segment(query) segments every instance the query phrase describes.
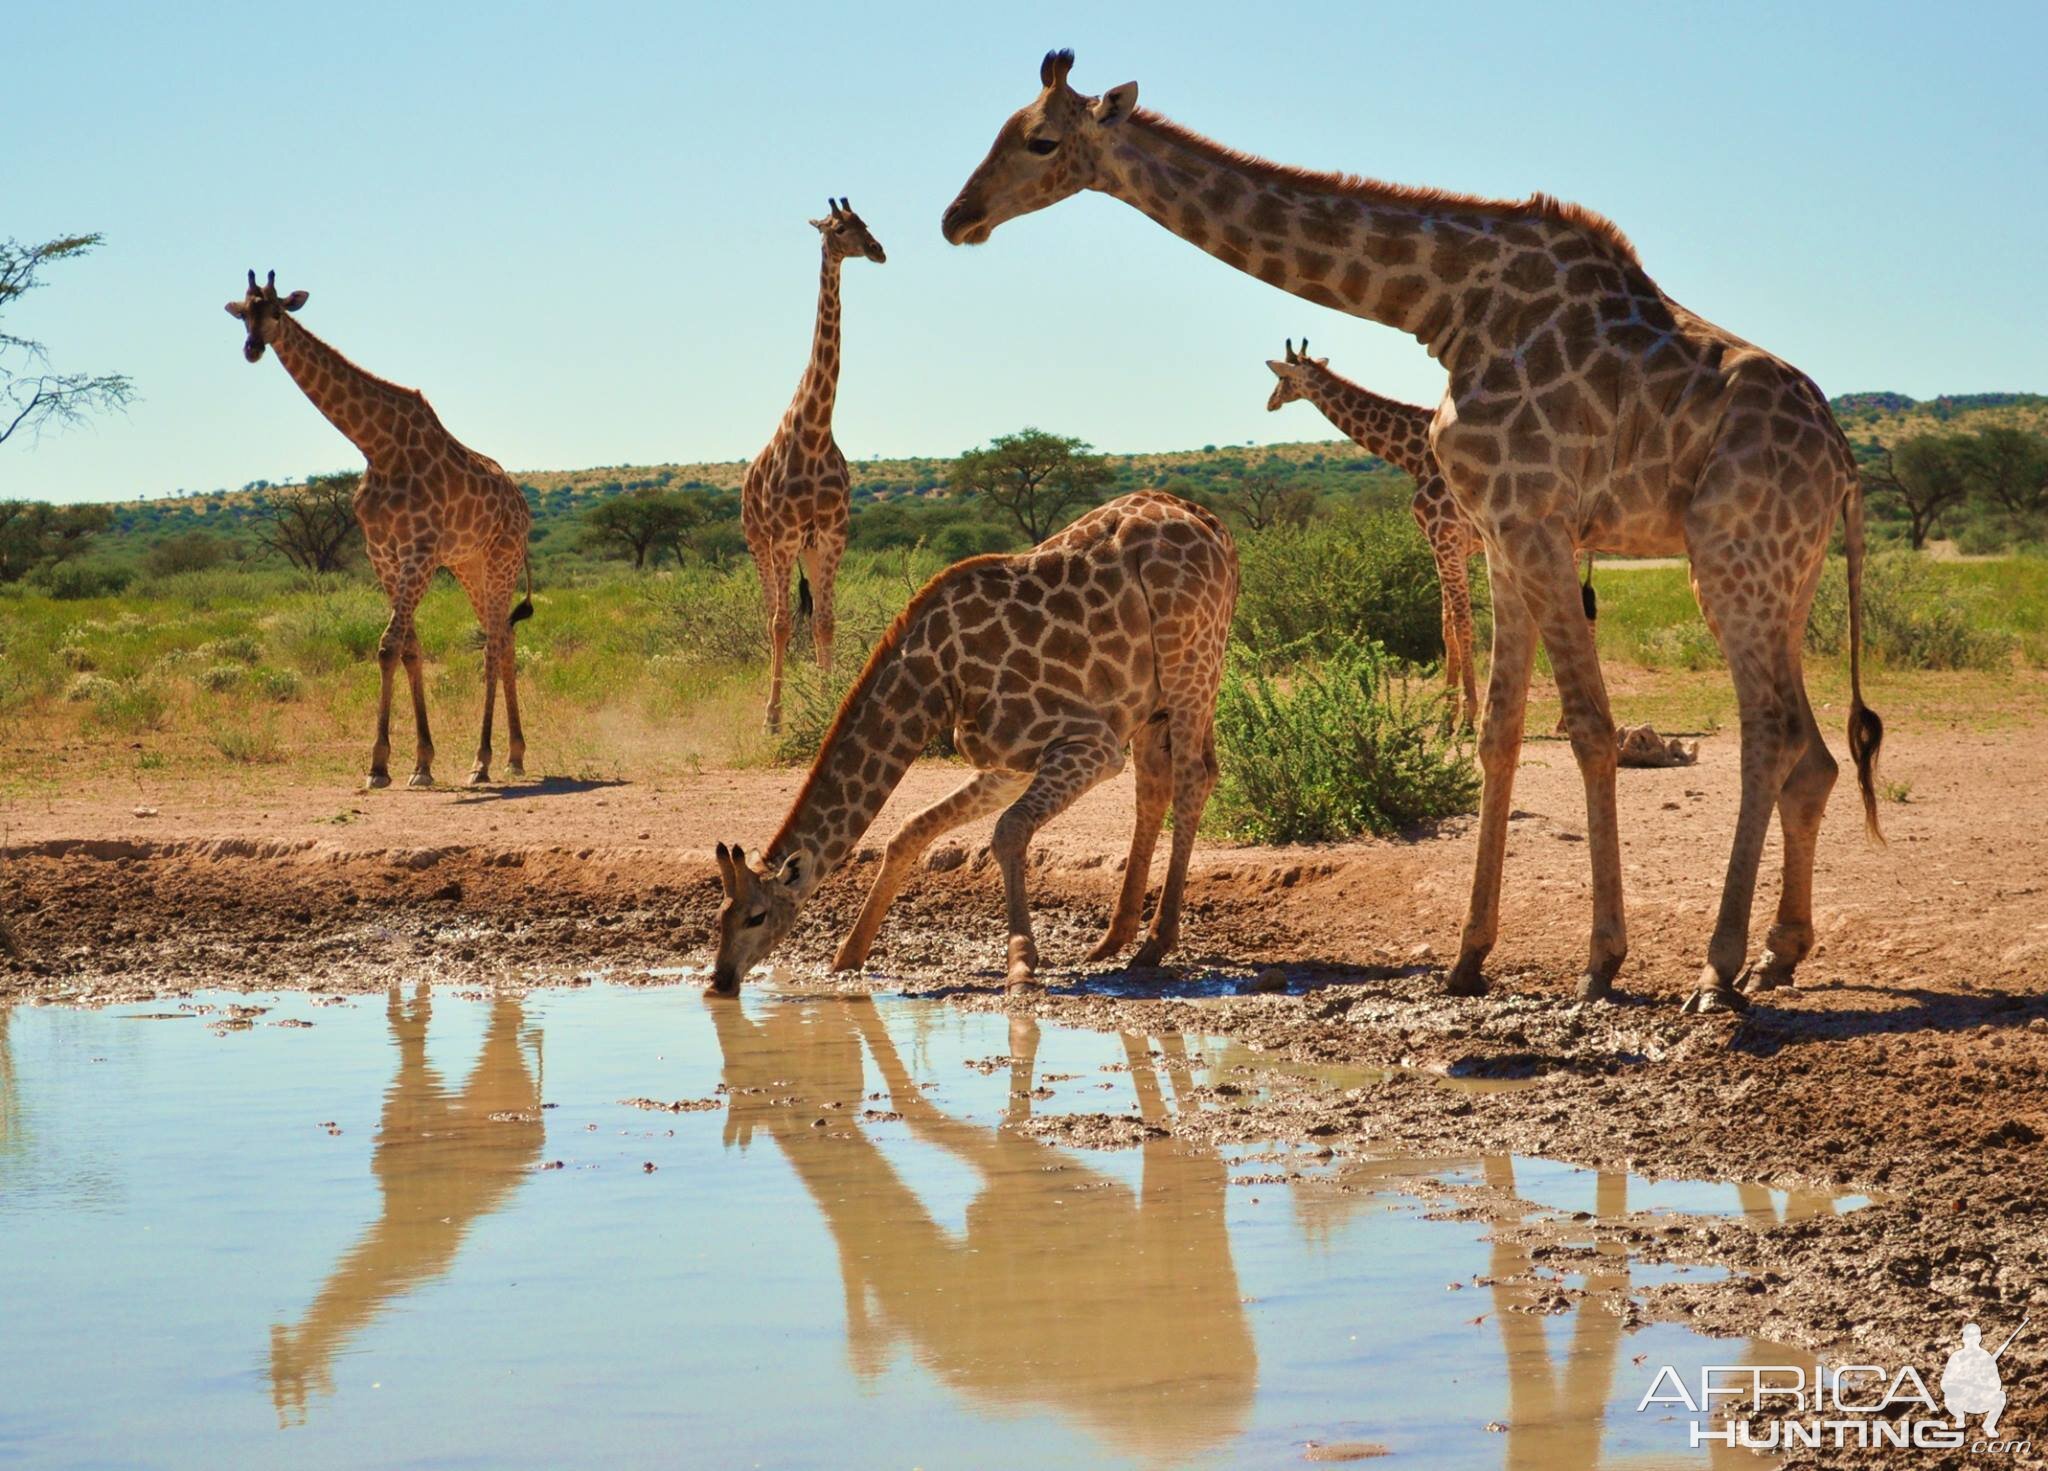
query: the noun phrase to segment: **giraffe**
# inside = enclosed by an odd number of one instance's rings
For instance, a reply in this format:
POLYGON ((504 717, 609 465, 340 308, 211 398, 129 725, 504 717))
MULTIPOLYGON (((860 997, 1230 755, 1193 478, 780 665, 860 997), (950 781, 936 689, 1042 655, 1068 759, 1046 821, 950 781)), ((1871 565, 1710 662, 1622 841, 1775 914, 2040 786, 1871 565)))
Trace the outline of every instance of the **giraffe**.
POLYGON ((884 264, 887 255, 861 219, 842 198, 830 201, 827 217, 810 221, 822 237, 818 305, 811 352, 795 395, 771 439, 750 464, 742 484, 742 527, 762 581, 771 655, 766 725, 770 733, 779 729, 785 651, 791 634, 790 578, 793 565, 798 567, 800 612, 813 619, 814 650, 820 669, 830 674, 835 626, 835 576, 846 547, 850 505, 848 467, 831 429, 841 362, 840 266, 850 256, 884 264))
POLYGON ((1447 695, 1446 723, 1470 729, 1477 712, 1473 621, 1467 562, 1484 549, 1477 532, 1456 505, 1430 451, 1427 436, 1434 411, 1381 397, 1329 369, 1327 358, 1310 358, 1305 337, 1298 354, 1289 338, 1284 359, 1267 362, 1277 381, 1266 406, 1270 412, 1298 399, 1310 402, 1353 442, 1406 472, 1417 482, 1410 508, 1430 547, 1439 577, 1447 695))
POLYGON ((1140 492, 1104 504, 1027 553, 969 558, 932 578, 896 619, 847 696, 759 871, 749 867, 743 848, 717 846, 726 901, 720 911, 712 988, 726 993, 788 933, 804 903, 852 849, 933 734, 951 724, 957 749, 978 772, 951 794, 908 819, 890 841, 862 910, 836 954, 836 970, 862 965, 889 905, 918 857, 942 833, 1004 807, 991 840, 1007 901, 1010 984, 1030 984, 1038 962, 1025 891, 1025 856, 1032 836, 1089 789, 1120 771, 1131 746, 1137 769, 1136 821, 1123 883, 1106 934, 1087 959, 1102 961, 1136 936, 1158 830, 1170 803, 1175 821, 1168 874, 1136 965, 1154 965, 1176 943, 1186 871, 1199 819, 1215 781, 1214 709, 1238 583, 1236 548, 1219 520, 1165 492, 1140 492))
POLYGON ((1812 874, 1817 832, 1837 771, 1803 686, 1801 637, 1836 515, 1844 517, 1850 611, 1850 740, 1870 838, 1880 842, 1873 775, 1883 725, 1863 701, 1860 679, 1863 512, 1853 458, 1821 392, 1797 369, 1676 304, 1653 284, 1621 230, 1601 215, 1541 193, 1510 202, 1283 166, 1234 151, 1138 106, 1135 81, 1088 98, 1069 86, 1072 52, 1046 55, 1037 96, 1010 117, 941 220, 949 243, 982 244, 1000 224, 1092 187, 1122 200, 1228 265, 1311 301, 1410 332, 1448 371, 1448 388, 1431 424, 1430 445, 1454 497, 1486 544, 1495 633, 1480 751, 1484 782, 1471 900, 1448 990, 1477 995, 1499 928, 1499 897, 1513 782, 1537 637, 1549 652, 1587 799, 1594 916, 1580 996, 1606 999, 1626 953, 1611 711, 1574 571, 1577 551, 1689 556, 1695 595, 1731 669, 1740 708, 1742 792, 1721 904, 1688 1011, 1744 1010, 1748 992, 1787 984, 1812 945, 1812 874), (1773 807, 1783 830, 1784 867, 1778 913, 1758 960, 1745 963, 1757 872, 1773 807))
POLYGON ((517 698, 513 626, 533 613, 527 539, 532 517, 523 495, 497 462, 464 446, 446 430, 423 395, 369 374, 306 329, 294 317, 309 297, 303 289, 280 298, 272 271, 261 287, 251 270, 246 296, 225 306, 248 329, 243 355, 254 364, 269 346, 312 404, 363 453, 367 465, 352 504, 372 565, 393 611, 377 648, 381 676, 378 720, 366 788, 387 788, 394 672, 402 661, 408 679, 416 725, 416 764, 408 785, 430 787, 434 752, 425 704, 421 648, 413 620, 436 569, 446 566, 466 592, 485 636, 483 715, 480 742, 469 785, 489 783, 496 686, 503 679, 511 774, 522 775, 525 745, 517 698), (523 568, 528 596, 515 608, 510 604, 523 568))

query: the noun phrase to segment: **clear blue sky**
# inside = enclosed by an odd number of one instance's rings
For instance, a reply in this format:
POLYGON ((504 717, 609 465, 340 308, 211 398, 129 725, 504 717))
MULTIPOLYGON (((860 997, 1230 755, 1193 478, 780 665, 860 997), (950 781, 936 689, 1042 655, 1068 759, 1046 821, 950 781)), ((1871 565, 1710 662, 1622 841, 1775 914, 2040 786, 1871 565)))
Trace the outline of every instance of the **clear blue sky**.
POLYGON ((0 449, 0 497, 106 498, 281 479, 360 463, 273 360, 247 366, 223 307, 252 265, 312 294, 304 323, 374 372, 424 389, 455 434, 514 469, 749 457, 771 431, 802 367, 814 307, 816 238, 804 221, 844 192, 888 248, 888 264, 846 266, 847 354, 836 429, 848 454, 950 453, 1030 422, 1118 450, 1329 437, 1305 404, 1267 416, 1265 358, 1305 332, 1341 371, 1419 402, 1441 392, 1441 373, 1409 338, 1290 298, 1215 262, 1103 195, 1009 224, 979 250, 945 246, 938 217, 1009 111, 1031 98, 1042 51, 1073 45, 1084 92, 1136 78, 1144 103, 1228 143, 1295 163, 1501 195, 1544 189, 1609 212, 1671 295, 1798 364, 1830 391, 2048 389, 2048 108, 2041 86, 2048 6, 1337 4, 930 5, 143 6, 83 3, 17 8, 5 23, 11 140, 0 157, 0 236, 103 230, 107 248, 60 271, 7 325, 48 341, 59 367, 130 372, 143 398, 126 416, 0 449))

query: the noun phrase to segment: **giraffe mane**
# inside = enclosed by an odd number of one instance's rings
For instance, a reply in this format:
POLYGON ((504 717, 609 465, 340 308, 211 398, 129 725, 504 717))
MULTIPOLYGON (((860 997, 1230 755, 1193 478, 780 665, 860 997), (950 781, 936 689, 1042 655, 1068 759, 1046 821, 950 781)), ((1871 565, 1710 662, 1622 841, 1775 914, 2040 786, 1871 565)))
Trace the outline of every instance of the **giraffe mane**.
POLYGON ((1579 231, 1612 260, 1631 267, 1641 265, 1634 246, 1618 225, 1598 211, 1539 190, 1520 200, 1490 198, 1437 187, 1394 184, 1359 175, 1286 165, 1219 143, 1147 108, 1133 111, 1130 122, 1141 124, 1202 156, 1263 179, 1322 189, 1335 194, 1372 203, 1427 209, 1434 206, 1451 206, 1505 219, 1540 219, 1579 231))
POLYGON ((858 678, 843 698, 834 719, 823 738, 804 781, 777 832, 764 851, 764 859, 770 870, 786 856, 784 846, 819 782, 824 764, 854 717, 854 713, 872 689, 883 667, 894 653, 911 624, 953 583, 976 570, 1014 560, 1011 553, 990 553, 965 559, 935 574, 908 602, 873 648, 858 678))

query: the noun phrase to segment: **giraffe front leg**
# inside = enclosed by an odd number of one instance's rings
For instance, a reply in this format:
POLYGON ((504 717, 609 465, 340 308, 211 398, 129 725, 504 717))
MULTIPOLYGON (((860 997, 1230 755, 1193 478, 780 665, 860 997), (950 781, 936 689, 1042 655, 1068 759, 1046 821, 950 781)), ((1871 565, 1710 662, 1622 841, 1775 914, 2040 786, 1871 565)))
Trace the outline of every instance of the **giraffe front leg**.
POLYGON ((1098 736, 1068 739, 1046 749, 1025 793, 1001 815, 996 824, 991 849, 1003 875, 1009 936, 1008 981, 1013 986, 1031 985, 1038 962, 1025 885, 1025 863, 1028 846, 1035 833, 1093 786, 1121 771, 1123 756, 1120 744, 1105 731, 1098 736))
POLYGON ((946 832, 993 811, 1016 796, 1027 779, 1012 772, 981 772, 944 798, 910 817, 889 841, 882 864, 856 922, 843 941, 834 959, 834 970, 856 970, 865 962, 885 914, 913 865, 934 840, 946 832))
MULTIPOLYGON (((396 669, 406 663, 410 679, 417 666, 418 646, 414 620, 416 609, 425 591, 426 578, 416 566, 372 545, 371 553, 393 611, 379 642, 380 692, 377 724, 366 788, 372 790, 389 787, 390 724, 396 669)), ((423 746, 425 742, 423 693, 414 679, 413 685, 415 705, 423 746)))
POLYGON ((390 718, 394 687, 394 675, 401 658, 400 649, 391 643, 391 632, 389 627, 379 644, 380 691, 377 725, 365 787, 370 790, 388 788, 391 782, 388 766, 390 749, 390 718))
POLYGON ((792 630, 789 581, 791 573, 790 561, 784 559, 763 557, 756 560, 763 581, 770 650, 769 690, 765 718, 765 727, 770 736, 779 733, 781 726, 784 661, 792 630))
POLYGON ((1449 994, 1468 996, 1483 994, 1485 985, 1482 968, 1498 936, 1500 891, 1514 778, 1523 734, 1528 685, 1535 653, 1535 623, 1511 577, 1494 566, 1494 555, 1489 552, 1489 575, 1493 590, 1494 630, 1487 707, 1478 742, 1483 776, 1480 825, 1471 895, 1458 959, 1446 981, 1449 994))
POLYGON ((509 641, 509 628, 488 630, 484 660, 484 697, 479 743, 475 762, 466 785, 478 786, 489 783, 492 752, 492 735, 499 674, 504 664, 505 651, 503 645, 509 641))
POLYGON ((423 653, 416 631, 411 630, 402 657, 411 695, 416 725, 416 766, 408 781, 408 787, 423 788, 434 786, 432 770, 434 749, 429 727, 423 677, 423 653))

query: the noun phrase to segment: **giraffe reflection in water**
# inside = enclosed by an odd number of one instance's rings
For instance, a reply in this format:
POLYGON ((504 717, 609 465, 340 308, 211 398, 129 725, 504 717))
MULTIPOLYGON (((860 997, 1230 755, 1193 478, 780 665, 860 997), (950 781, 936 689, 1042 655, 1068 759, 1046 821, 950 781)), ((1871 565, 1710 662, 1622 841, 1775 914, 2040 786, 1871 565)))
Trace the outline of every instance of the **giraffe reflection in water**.
MULTIPOLYGON (((758 1130, 774 1139, 818 1207, 838 1247, 851 1364, 864 1378, 881 1375, 899 1343, 939 1379, 976 1402, 1042 1408, 1077 1421, 1127 1455, 1174 1463, 1218 1446, 1243 1430, 1257 1385, 1257 1360, 1226 1232, 1226 1163, 1163 1138, 1145 1142, 1140 1189, 1060 1156, 1008 1128, 967 1123, 944 1114, 912 1079, 870 999, 852 998, 773 1004, 756 1020, 734 998, 707 998, 722 1050, 729 1105, 726 1140, 746 1147, 758 1130), (863 1043, 875 1061, 891 1105, 918 1140, 948 1152, 980 1177, 961 1234, 945 1229, 857 1121, 864 1093, 863 1043)), ((1164 1117, 1166 1084, 1182 1099, 1193 1084, 1182 1039, 1164 1038, 1156 1060, 1140 1036, 1122 1035, 1143 1118, 1164 1117)), ((1012 1018, 1010 1124, 1028 1118, 1038 1039, 1036 1023, 1012 1018)))
POLYGON ((524 1030, 522 1000, 501 994, 491 1002, 482 1047, 462 1089, 453 1092, 426 1057, 431 990, 422 982, 408 1004, 398 987, 387 993, 387 1019, 398 1059, 397 1074, 387 1092, 371 1166, 382 1193, 382 1214, 340 1260, 297 1325, 274 1324, 271 1331, 271 1390, 281 1425, 305 1422, 309 1384, 330 1395, 333 1356, 395 1300, 450 1269, 472 1223, 504 1205, 540 1158, 544 1136, 540 1110, 539 1033, 524 1030))

